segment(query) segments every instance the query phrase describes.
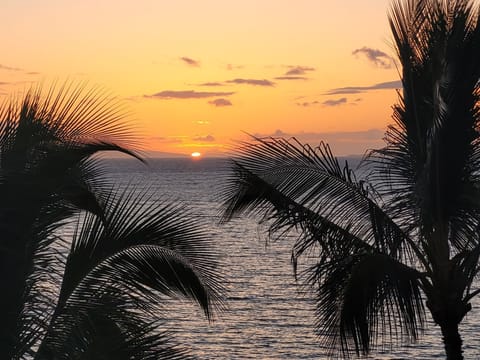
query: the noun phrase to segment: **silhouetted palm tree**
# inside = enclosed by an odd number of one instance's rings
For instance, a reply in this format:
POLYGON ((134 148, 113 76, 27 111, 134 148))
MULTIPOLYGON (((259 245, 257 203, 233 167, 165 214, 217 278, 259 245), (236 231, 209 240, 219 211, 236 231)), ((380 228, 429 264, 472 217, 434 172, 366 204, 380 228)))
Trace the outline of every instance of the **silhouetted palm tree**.
POLYGON ((186 351, 171 344, 169 334, 161 331, 161 316, 166 297, 186 297, 198 303, 209 319, 216 305, 221 303, 219 279, 212 242, 206 235, 205 229, 183 206, 157 201, 150 195, 135 190, 113 191, 96 154, 102 151, 115 150, 141 159, 127 148, 135 144, 135 139, 124 122, 122 109, 105 94, 99 91, 66 85, 57 91, 53 88, 43 97, 39 89, 30 91, 23 100, 6 102, 0 109, 0 319, 0 359, 15 359, 27 356, 42 359, 182 359, 188 357, 186 351), (64 225, 78 222, 73 236, 65 235, 64 225))
POLYGON ((293 139, 257 139, 242 146, 233 162, 233 173, 225 190, 225 222, 238 213, 250 213, 271 221, 270 231, 282 234, 293 229, 299 234, 292 253, 295 272, 298 258, 316 254, 315 263, 304 273, 316 294, 317 328, 323 345, 349 353, 366 354, 381 340, 415 341, 424 325, 425 304, 442 333, 448 359, 462 359, 461 340, 457 327, 471 307, 470 300, 480 292, 473 282, 479 270, 480 242, 480 116, 479 111, 480 43, 479 10, 471 1, 407 0, 394 2, 389 19, 402 68, 403 93, 399 93, 399 104, 394 106, 393 123, 386 132, 386 147, 369 153, 366 160, 366 175, 359 180, 346 163, 343 167, 325 144, 312 148, 293 139))

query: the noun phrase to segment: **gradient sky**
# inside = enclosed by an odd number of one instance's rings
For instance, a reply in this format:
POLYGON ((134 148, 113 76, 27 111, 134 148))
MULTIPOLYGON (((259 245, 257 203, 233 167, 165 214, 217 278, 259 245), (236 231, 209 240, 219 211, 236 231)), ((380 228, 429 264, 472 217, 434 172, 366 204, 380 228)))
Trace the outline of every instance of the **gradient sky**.
POLYGON ((341 155, 364 153, 365 149, 381 146, 383 133, 387 124, 391 123, 391 106, 396 101, 399 75, 392 58, 394 53, 387 17, 390 2, 385 0, 343 1, 297 0, 245 0, 241 1, 153 0, 120 1, 104 0, 65 1, 61 0, 2 0, 0 15, 0 40, 3 50, 0 59, 0 95, 4 97, 27 88, 31 82, 72 79, 103 87, 122 98, 144 137, 145 149, 186 154, 198 151, 208 156, 224 152, 234 141, 245 138, 244 132, 262 136, 269 135, 294 136, 315 146, 322 138, 330 143, 335 153, 341 155))

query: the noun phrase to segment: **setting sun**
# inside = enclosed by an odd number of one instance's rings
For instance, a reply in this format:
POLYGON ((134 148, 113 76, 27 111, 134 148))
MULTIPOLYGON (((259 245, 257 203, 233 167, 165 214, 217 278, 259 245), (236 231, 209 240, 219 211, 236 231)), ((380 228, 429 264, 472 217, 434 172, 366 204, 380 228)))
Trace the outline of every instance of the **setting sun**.
POLYGON ((194 158, 199 158, 201 155, 201 153, 199 152, 194 152, 190 155, 194 158))

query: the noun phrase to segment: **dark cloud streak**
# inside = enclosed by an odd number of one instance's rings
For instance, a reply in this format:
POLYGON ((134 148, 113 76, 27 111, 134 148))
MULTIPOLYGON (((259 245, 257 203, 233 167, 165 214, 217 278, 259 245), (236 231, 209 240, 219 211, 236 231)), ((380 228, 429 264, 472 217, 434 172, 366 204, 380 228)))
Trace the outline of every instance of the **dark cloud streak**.
POLYGON ((200 136, 193 138, 194 141, 207 142, 211 142, 215 141, 215 140, 214 136, 210 135, 205 135, 207 136, 200 136))
POLYGON ((275 77, 276 80, 309 80, 309 78, 301 76, 278 76, 280 77, 275 77))
POLYGON ((347 103, 347 98, 343 97, 338 99, 333 99, 327 100, 323 102, 322 101, 322 105, 332 107, 342 105, 347 103))
POLYGON ((373 90, 399 89, 402 88, 402 84, 400 80, 392 81, 387 82, 379 83, 369 86, 355 86, 338 88, 332 89, 326 92, 325 95, 351 94, 355 94, 362 93, 373 90))
POLYGON ((269 80, 265 79, 249 79, 238 78, 234 79, 225 81, 228 83, 237 84, 245 84, 249 85, 258 86, 272 87, 276 84, 275 83, 269 80))
POLYGON ((180 61, 181 60, 186 64, 193 67, 198 67, 200 66, 200 62, 191 58, 187 57, 180 57, 180 61))
POLYGON ((208 102, 210 104, 216 106, 214 107, 219 107, 232 106, 232 104, 230 100, 223 98, 219 98, 208 102))
POLYGON ((212 87, 217 86, 224 86, 226 85, 220 82, 207 82, 203 83, 197 84, 197 86, 212 87))
POLYGON ((286 76, 305 75, 306 73, 311 71, 315 71, 315 68, 306 66, 300 66, 296 65, 298 66, 289 66, 290 70, 288 70, 285 74, 286 76))
POLYGON ((229 96, 235 93, 233 92, 198 92, 194 90, 186 90, 178 91, 170 90, 166 90, 150 95, 144 95, 145 98, 167 99, 197 99, 213 97, 225 96, 229 96))
POLYGON ((364 46, 364 47, 357 49, 352 52, 352 55, 359 55, 363 54, 368 60, 376 66, 381 68, 388 69, 392 67, 393 63, 393 59, 388 55, 384 52, 380 50, 371 48, 364 46))
POLYGON ((313 101, 309 102, 305 102, 297 103, 298 106, 307 107, 320 104, 320 102, 318 101, 313 101))

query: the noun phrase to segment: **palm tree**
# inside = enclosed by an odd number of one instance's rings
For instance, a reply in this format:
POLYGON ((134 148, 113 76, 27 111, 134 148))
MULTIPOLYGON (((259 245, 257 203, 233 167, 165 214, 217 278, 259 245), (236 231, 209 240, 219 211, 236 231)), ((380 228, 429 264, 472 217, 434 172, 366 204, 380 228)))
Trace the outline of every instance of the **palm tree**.
POLYGON ((190 215, 185 207, 156 200, 151 194, 134 190, 114 191, 96 154, 103 151, 117 151, 142 159, 128 148, 137 143, 124 119, 124 111, 104 92, 66 84, 57 91, 54 86, 44 95, 39 88, 30 90, 23 99, 5 102, 0 109, 0 204, 0 294, 0 359, 15 359, 27 357, 38 359, 188 359, 188 353, 171 342, 170 335, 160 329, 168 317, 162 317, 166 298, 185 297, 198 303, 209 319, 221 301, 220 276, 216 268, 215 251, 203 225, 190 215), (64 225, 78 223, 72 237, 65 236, 64 225))
POLYGON ((399 93, 399 102, 393 109, 394 124, 388 127, 385 137, 386 147, 367 153, 363 174, 354 174, 346 162, 343 166, 325 143, 314 149, 293 139, 258 138, 242 144, 231 164, 233 169, 224 192, 225 208, 223 221, 242 213, 259 216, 270 222, 270 233, 282 235, 294 229, 298 237, 293 247, 292 256, 295 273, 298 260, 315 254, 315 262, 301 272, 316 295, 316 326, 322 343, 334 351, 340 348, 344 354, 368 354, 381 340, 392 345, 396 341, 415 341, 424 327, 425 311, 429 310, 435 323, 441 328, 447 359, 462 359, 462 342, 457 326, 471 309, 470 300, 480 293, 474 281, 479 271, 480 241, 480 117, 479 109, 480 47, 479 9, 473 2, 460 0, 406 0, 394 2, 389 17, 397 52, 402 68, 403 93, 399 93))

